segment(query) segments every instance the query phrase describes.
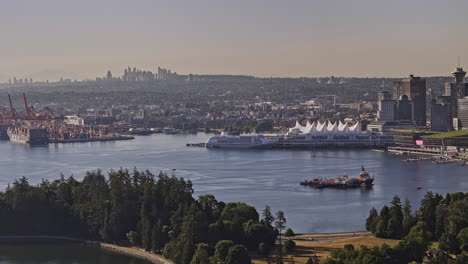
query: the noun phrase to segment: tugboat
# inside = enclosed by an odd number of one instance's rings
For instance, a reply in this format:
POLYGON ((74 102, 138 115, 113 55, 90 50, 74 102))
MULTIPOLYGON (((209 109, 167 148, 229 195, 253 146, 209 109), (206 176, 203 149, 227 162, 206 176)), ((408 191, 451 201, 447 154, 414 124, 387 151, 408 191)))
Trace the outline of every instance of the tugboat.
POLYGON ((299 183, 304 186, 308 186, 320 189, 323 188, 353 188, 364 187, 369 188, 373 186, 374 178, 370 177, 368 172, 365 169, 363 165, 360 174, 358 177, 351 178, 346 175, 336 178, 323 180, 316 178, 310 181, 306 180, 299 183))

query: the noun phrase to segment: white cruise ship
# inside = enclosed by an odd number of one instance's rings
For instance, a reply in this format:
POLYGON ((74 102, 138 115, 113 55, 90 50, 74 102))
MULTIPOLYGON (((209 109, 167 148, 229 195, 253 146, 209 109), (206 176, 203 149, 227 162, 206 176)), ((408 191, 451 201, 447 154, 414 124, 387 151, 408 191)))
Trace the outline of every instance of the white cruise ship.
POLYGON ((268 148, 273 144, 266 137, 262 135, 252 134, 242 134, 238 136, 230 135, 224 131, 221 135, 217 135, 210 138, 206 143, 206 148, 237 148, 241 149, 252 148, 268 148))

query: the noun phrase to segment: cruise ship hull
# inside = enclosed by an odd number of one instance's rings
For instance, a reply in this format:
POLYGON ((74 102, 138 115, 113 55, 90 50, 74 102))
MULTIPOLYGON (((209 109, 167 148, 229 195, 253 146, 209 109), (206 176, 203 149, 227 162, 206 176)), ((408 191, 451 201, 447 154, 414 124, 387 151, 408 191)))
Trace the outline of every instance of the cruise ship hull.
POLYGON ((19 128, 12 127, 8 128, 7 133, 11 142, 24 143, 24 144, 37 145, 46 145, 50 142, 49 141, 46 129, 39 129, 19 128))
POLYGON ((213 148, 222 149, 253 149, 270 148, 273 144, 267 138, 262 135, 258 135, 244 134, 237 136, 232 136, 226 133, 222 133, 221 135, 212 137, 206 142, 206 148, 215 149, 213 148))
POLYGON ((8 128, 12 125, 10 124, 0 124, 0 140, 9 140, 9 137, 7 132, 8 128))
POLYGON ((259 149, 264 149, 271 148, 272 146, 272 144, 263 144, 255 145, 235 144, 219 144, 213 143, 215 144, 206 144, 206 148, 215 149, 259 149))

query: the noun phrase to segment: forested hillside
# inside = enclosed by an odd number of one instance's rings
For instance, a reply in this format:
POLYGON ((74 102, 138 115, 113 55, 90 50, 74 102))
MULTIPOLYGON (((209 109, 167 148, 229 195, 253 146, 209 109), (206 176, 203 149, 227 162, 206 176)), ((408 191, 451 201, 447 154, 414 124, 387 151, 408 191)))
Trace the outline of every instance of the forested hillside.
POLYGON ((250 263, 249 250, 258 250, 263 253, 268 253, 273 245, 278 233, 273 226, 274 217, 268 207, 264 210, 262 220, 255 208, 243 203, 225 203, 218 201, 211 195, 200 196, 197 201, 194 197, 191 181, 161 173, 157 177, 148 171, 131 171, 121 169, 109 172, 106 177, 102 171, 88 172, 81 182, 73 178, 61 178, 52 182, 45 180, 37 186, 30 185, 25 177, 17 180, 3 192, 0 192, 0 235, 63 235, 127 245, 132 244, 154 252, 161 253, 178 264, 219 262, 228 263, 250 263))

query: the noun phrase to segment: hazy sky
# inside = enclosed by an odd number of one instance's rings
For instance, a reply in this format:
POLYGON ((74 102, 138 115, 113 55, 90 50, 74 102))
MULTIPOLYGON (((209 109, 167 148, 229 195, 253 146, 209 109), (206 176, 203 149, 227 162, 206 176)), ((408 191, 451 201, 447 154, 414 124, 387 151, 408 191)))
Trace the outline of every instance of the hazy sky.
POLYGON ((374 76, 405 76, 411 73, 424 76, 435 75, 447 75, 457 65, 457 57, 461 56, 462 63, 468 68, 468 0, 239 0, 163 0, 0 0, 0 79, 11 77, 55 78, 59 75, 86 77, 103 76, 109 68, 115 75, 121 75, 124 67, 133 66, 154 71, 161 66, 183 73, 220 74, 243 74, 261 76, 374 76))

